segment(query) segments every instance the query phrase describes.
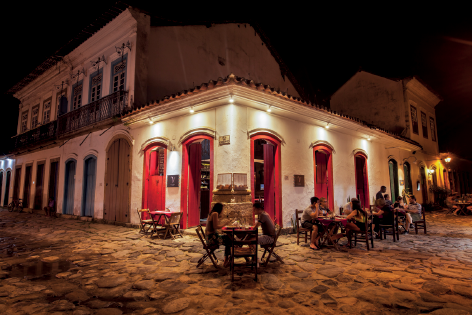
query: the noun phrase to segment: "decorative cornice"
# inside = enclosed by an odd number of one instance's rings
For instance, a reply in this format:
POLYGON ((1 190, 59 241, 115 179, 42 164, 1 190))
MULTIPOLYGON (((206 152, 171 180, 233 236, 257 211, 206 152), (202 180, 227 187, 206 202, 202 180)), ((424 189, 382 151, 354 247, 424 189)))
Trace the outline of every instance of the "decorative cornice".
POLYGON ((254 135, 260 133, 267 133, 275 136, 278 138, 282 145, 285 145, 286 143, 284 139, 280 134, 275 131, 271 129, 265 128, 255 128, 257 129, 248 130, 247 133, 247 138, 249 139, 254 135))
POLYGON ((365 150, 358 148, 357 148, 352 151, 354 156, 355 155, 358 153, 361 153, 366 156, 367 160, 368 158, 368 154, 365 150))
POLYGON ((329 148, 333 151, 331 152, 335 154, 336 152, 333 145, 331 145, 328 141, 322 140, 317 140, 312 142, 309 147, 311 149, 318 145, 325 145, 329 147, 329 148))
POLYGON ((205 134, 210 136, 215 139, 216 137, 216 130, 210 127, 198 127, 200 128, 195 128, 187 131, 181 136, 178 142, 178 145, 181 146, 184 141, 188 138, 193 135, 200 134, 205 134))

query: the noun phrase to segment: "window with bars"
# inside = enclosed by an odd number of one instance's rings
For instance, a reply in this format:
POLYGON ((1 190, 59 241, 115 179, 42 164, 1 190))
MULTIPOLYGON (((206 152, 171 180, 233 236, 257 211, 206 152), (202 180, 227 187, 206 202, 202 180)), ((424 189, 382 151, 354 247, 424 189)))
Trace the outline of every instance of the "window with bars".
POLYGON ((51 97, 43 102, 43 124, 49 123, 50 122, 51 106, 51 97))
POLYGON ((93 102, 99 99, 100 99, 102 90, 102 84, 103 74, 100 72, 91 77, 90 90, 90 102, 93 102))
POLYGON ((79 82, 79 83, 75 85, 73 89, 72 102, 72 110, 78 109, 82 104, 82 94, 83 86, 81 82, 79 82))
POLYGON ((121 90, 125 90, 126 65, 126 58, 125 58, 121 61, 120 61, 114 65, 113 64, 112 71, 113 71, 112 78, 112 92, 116 92, 121 90))
POLYGON ((22 114, 21 119, 21 132, 26 132, 27 130, 28 113, 28 111, 24 111, 22 114))
POLYGON ((39 104, 32 108, 32 114, 31 125, 31 129, 33 129, 37 127, 39 123, 38 119, 39 117, 39 104))

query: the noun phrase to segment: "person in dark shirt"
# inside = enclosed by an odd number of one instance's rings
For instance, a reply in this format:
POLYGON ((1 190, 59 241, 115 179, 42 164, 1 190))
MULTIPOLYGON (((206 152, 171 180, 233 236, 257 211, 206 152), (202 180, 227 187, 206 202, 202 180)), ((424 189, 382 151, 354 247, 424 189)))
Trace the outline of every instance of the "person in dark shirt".
POLYGON ((377 211, 374 210, 373 215, 373 219, 374 231, 378 233, 379 231, 379 225, 382 224, 392 224, 394 216, 393 211, 391 207, 387 205, 384 199, 377 199, 376 202, 376 209, 377 211))
POLYGON ((54 216, 54 200, 51 198, 49 198, 48 206, 44 207, 44 210, 46 214, 46 216, 54 216))
POLYGON ((398 208, 403 209, 404 206, 403 199, 401 196, 398 196, 396 199, 395 204, 394 202, 393 208, 396 209, 398 208))
POLYGON ((260 203, 254 203, 253 208, 255 215, 257 215, 257 219, 256 223, 253 228, 256 229, 261 226, 263 235, 258 237, 258 244, 263 245, 272 244, 275 239, 275 227, 273 222, 269 215, 264 211, 260 203))
POLYGON ((390 200, 390 196, 387 194, 385 194, 384 197, 385 200, 387 205, 390 206, 392 206, 392 201, 390 200))
POLYGON ((387 189, 386 186, 381 186, 381 188, 379 192, 377 192, 376 196, 376 200, 380 199, 384 199, 384 194, 385 194, 387 189))

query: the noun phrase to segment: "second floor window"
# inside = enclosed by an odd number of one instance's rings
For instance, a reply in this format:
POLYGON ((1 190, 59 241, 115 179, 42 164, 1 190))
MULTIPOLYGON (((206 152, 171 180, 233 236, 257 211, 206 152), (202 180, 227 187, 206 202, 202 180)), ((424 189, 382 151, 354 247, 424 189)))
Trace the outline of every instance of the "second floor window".
POLYGON ((39 123, 38 121, 39 115, 39 105, 37 105, 32 108, 31 130, 37 127, 39 123))
POLYGON ((51 99, 47 99, 49 100, 44 101, 43 106, 43 124, 49 123, 50 122, 51 106, 51 99))
POLYGON ((56 103, 57 107, 55 115, 56 117, 57 118, 60 112, 60 102, 61 98, 64 94, 65 97, 67 94, 67 88, 66 88, 57 93, 56 98, 56 103))
POLYGON ((421 111, 421 117, 422 127, 423 137, 427 139, 428 139, 428 126, 427 117, 426 113, 425 113, 421 111))
POLYGON ((98 73, 98 74, 92 77, 91 80, 90 97, 90 101, 93 102, 97 100, 101 97, 102 79, 103 76, 102 73, 98 73))
POLYGON ((74 110, 80 108, 82 104, 82 92, 83 86, 81 82, 80 84, 76 85, 73 90, 72 101, 72 110, 74 110))
POLYGON ((28 113, 28 111, 24 111, 22 114, 21 119, 21 132, 26 132, 27 130, 28 113))
POLYGON ((124 59, 124 60, 118 63, 113 66, 113 76, 112 80, 113 84, 113 92, 115 92, 126 89, 125 88, 125 84, 126 68, 126 59, 124 59))

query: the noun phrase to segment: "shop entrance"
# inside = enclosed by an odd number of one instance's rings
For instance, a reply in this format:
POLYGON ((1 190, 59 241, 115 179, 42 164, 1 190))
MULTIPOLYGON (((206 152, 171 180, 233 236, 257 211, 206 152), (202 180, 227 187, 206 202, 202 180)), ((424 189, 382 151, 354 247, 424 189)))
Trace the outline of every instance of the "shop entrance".
POLYGON ((324 145, 314 146, 314 164, 315 176, 314 180, 315 184, 315 196, 319 198, 323 197, 327 199, 329 208, 334 210, 334 201, 333 184, 332 151, 330 147, 324 145))
POLYGON ((166 176, 167 154, 167 150, 165 146, 161 145, 152 144, 145 149, 144 177, 143 208, 152 211, 165 211, 166 189, 166 176))
POLYGON ((392 202, 395 202, 396 198, 400 195, 399 193, 398 180, 398 165, 396 161, 397 160, 392 159, 390 160, 389 161, 389 174, 390 178, 391 198, 392 202))
POLYGON ((189 227, 193 227, 201 224, 205 225, 210 210, 212 197, 213 183, 213 151, 214 139, 208 136, 194 136, 184 142, 183 148, 182 175, 182 184, 181 201, 183 214, 182 224, 184 228, 189 227))
POLYGON ((94 211, 95 192, 96 172, 96 161, 97 161, 95 156, 89 156, 85 158, 84 163, 83 191, 82 202, 82 215, 85 216, 93 217, 94 211))
POLYGON ((40 209, 42 208, 43 196, 44 173, 44 165, 45 167, 44 161, 42 164, 38 164, 37 167, 35 193, 34 204, 33 208, 36 209, 40 209))
POLYGON ((252 201, 262 203, 265 210, 273 220, 280 224, 281 220, 281 204, 280 181, 280 141, 268 135, 257 135, 251 138, 251 175, 252 197, 252 201))
POLYGON ((30 165, 28 166, 26 166, 25 173, 24 189, 23 196, 23 207, 25 208, 29 208, 30 200, 31 181, 32 175, 32 166, 30 165))
POLYGON ((370 204, 369 200, 368 183, 367 164, 367 160, 366 156, 358 152, 355 156, 355 165, 356 187, 356 195, 361 204, 361 208, 369 208, 370 204))
POLYGON ((17 200, 19 198, 19 194, 21 177, 21 166, 20 166, 15 169, 14 185, 13 190, 13 200, 17 200))

